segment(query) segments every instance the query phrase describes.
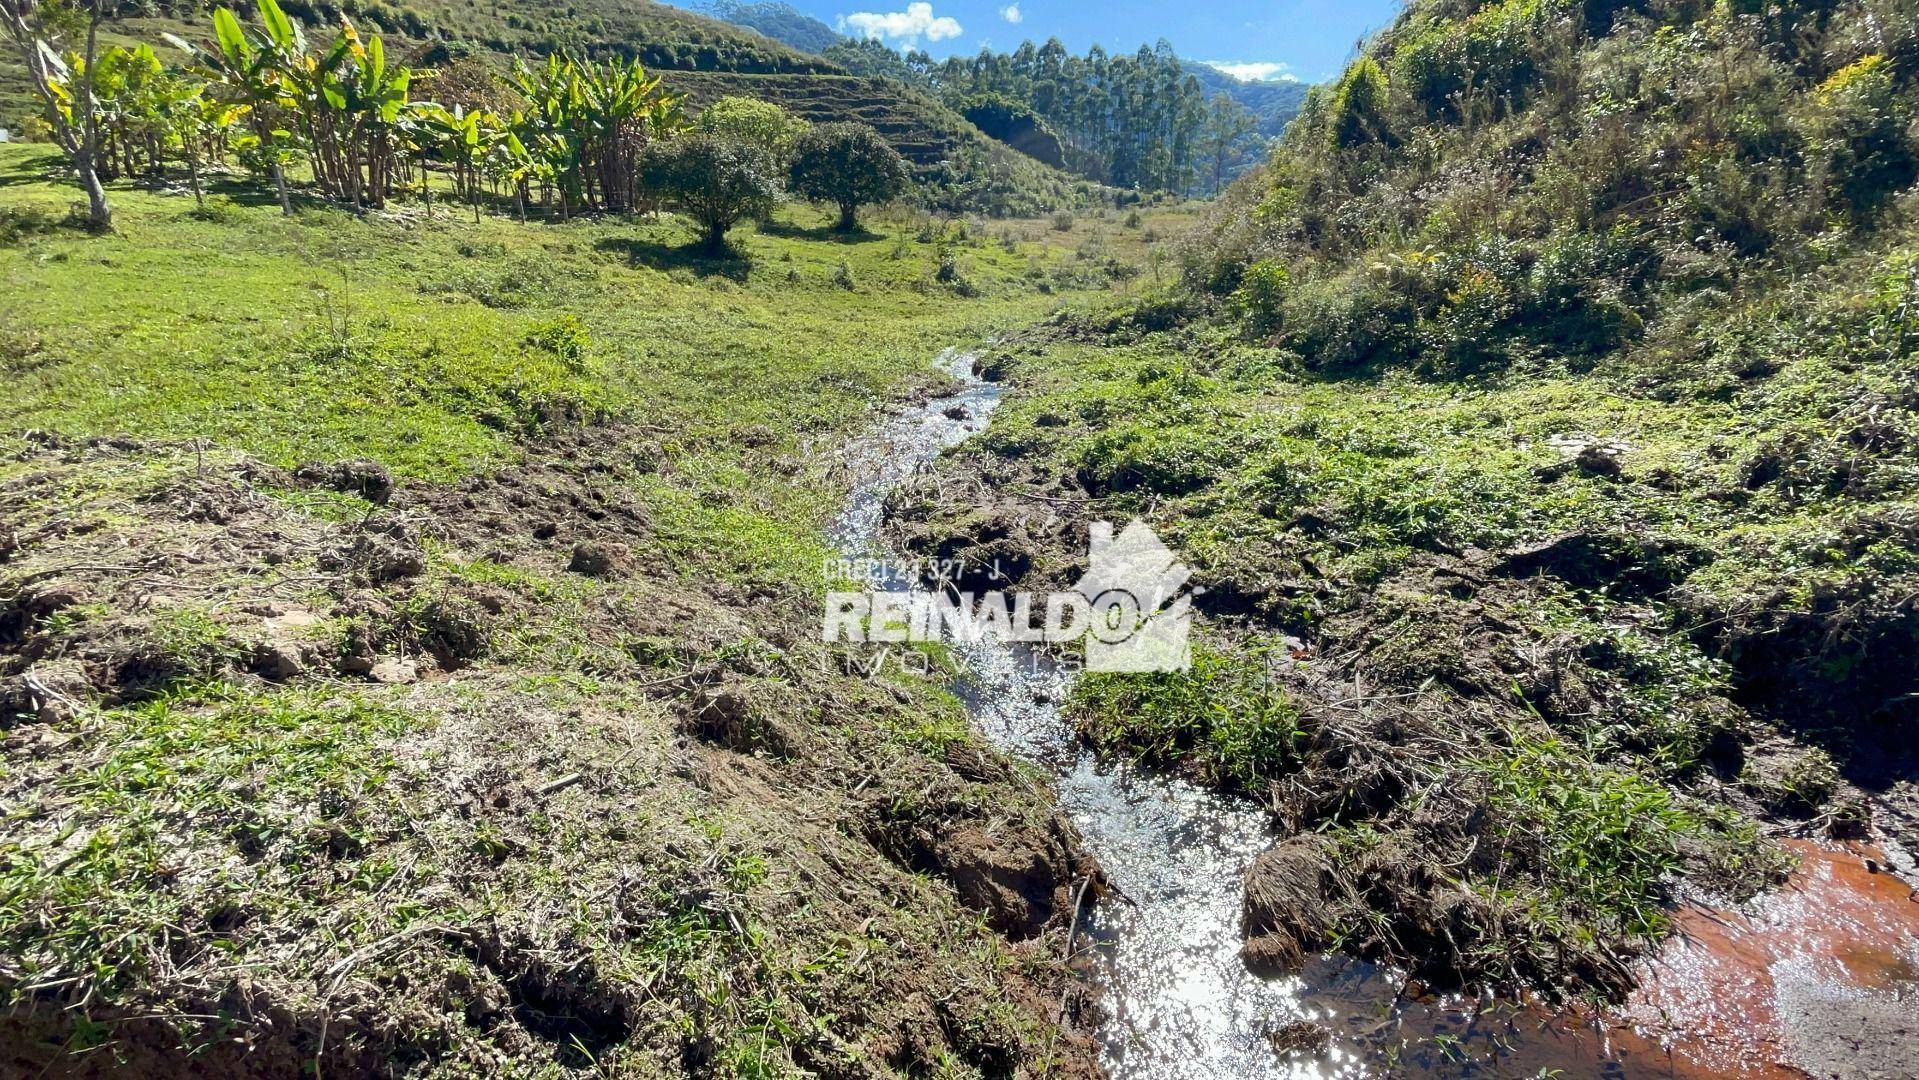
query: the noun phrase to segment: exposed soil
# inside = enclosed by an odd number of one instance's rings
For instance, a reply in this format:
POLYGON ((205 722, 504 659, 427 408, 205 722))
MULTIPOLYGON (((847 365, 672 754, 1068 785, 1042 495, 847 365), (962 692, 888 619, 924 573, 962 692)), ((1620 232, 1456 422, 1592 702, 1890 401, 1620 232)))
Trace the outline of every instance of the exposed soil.
POLYGON ((922 684, 842 676, 851 667, 817 643, 816 600, 670 566, 633 482, 670 466, 635 428, 596 428, 530 447, 524 465, 447 488, 398 483, 367 462, 285 469, 172 444, 40 438, 21 452, 31 474, 0 496, 0 706, 6 734, 0 801, 18 808, 0 850, 0 868, 42 882, 72 835, 116 828, 130 806, 165 823, 151 838, 166 862, 69 893, 25 892, 31 918, 8 925, 0 986, 27 1002, 0 1023, 0 1073, 48 1075, 228 1075, 413 1075, 442 1070, 731 1074, 743 1053, 832 1076, 916 1074, 958 1061, 987 1076, 1095 1074, 1095 1044, 1058 1013, 1068 978, 1060 959, 1076 887, 1097 872, 1041 787, 989 746, 959 734, 915 736, 939 704, 922 684), (366 702, 403 718, 364 747, 376 772, 328 775, 316 793, 247 774, 206 775, 181 756, 180 798, 214 793, 218 813, 171 808, 148 789, 113 787, 139 706, 216 713, 232 693, 253 704, 366 702), (93 908, 142 946, 113 952, 125 966, 107 975, 65 965, 52 941, 93 908))

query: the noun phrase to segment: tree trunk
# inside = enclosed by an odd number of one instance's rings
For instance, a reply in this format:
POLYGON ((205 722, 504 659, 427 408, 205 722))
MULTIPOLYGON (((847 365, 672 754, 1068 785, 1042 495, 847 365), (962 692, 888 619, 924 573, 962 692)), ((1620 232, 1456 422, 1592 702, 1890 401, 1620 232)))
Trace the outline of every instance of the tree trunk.
POLYGON ((857 216, 857 203, 840 203, 840 216, 836 227, 839 232, 852 232, 858 227, 857 216))
POLYGON ((197 154, 189 150, 186 154, 187 163, 192 191, 196 201, 196 209, 205 210, 204 194, 200 180, 197 154))
POLYGON ((104 187, 95 168, 92 154, 82 151, 75 163, 81 185, 87 196, 89 206, 88 227, 95 232, 111 231, 112 224, 112 213, 104 187))
POLYGON ((709 251, 716 253, 725 250, 725 236, 729 223, 719 221, 705 223, 705 230, 704 247, 709 251))
POLYGON ((89 205, 89 228, 97 232, 106 232, 112 228, 112 212, 97 170, 102 142, 94 106, 94 73, 96 69, 98 27, 102 18, 102 0, 92 0, 84 61, 85 70, 81 79, 77 104, 83 115, 81 152, 76 161, 81 183, 87 194, 89 205))

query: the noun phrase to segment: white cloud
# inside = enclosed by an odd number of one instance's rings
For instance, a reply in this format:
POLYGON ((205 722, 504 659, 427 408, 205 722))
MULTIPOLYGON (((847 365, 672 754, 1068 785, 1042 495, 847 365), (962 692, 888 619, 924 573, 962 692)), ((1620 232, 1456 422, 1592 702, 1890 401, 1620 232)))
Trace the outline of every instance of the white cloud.
POLYGON ((1205 65, 1237 79, 1245 81, 1264 81, 1276 79, 1283 81, 1297 81, 1296 77, 1289 73, 1289 64, 1278 62, 1200 61, 1205 65))
POLYGON ((963 31, 959 22, 951 17, 935 16, 931 2, 911 2, 903 12, 858 12, 839 19, 842 30, 850 30, 867 39, 890 39, 905 45, 916 44, 922 37, 931 42, 960 36, 963 31))
POLYGON ((1013 24, 1018 24, 1022 22, 1023 16, 1019 5, 1016 1, 998 10, 1003 21, 1013 24))

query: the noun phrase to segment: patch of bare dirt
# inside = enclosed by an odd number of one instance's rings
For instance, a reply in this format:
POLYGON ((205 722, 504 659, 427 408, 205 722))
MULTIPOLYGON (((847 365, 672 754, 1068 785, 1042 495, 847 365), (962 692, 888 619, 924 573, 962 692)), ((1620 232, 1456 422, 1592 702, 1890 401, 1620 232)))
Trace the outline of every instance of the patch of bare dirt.
POLYGON ((165 700, 215 710, 191 688, 216 683, 258 700, 365 701, 406 717, 402 730, 370 746, 379 775, 347 771, 311 793, 264 793, 257 779, 195 775, 231 812, 174 816, 155 838, 165 869, 124 881, 159 912, 192 912, 191 926, 174 932, 131 909, 114 915, 133 933, 170 943, 111 985, 61 966, 41 935, 68 932, 80 909, 51 906, 3 929, 32 955, 0 962, 0 987, 20 1004, 0 1025, 0 1071, 53 1075, 170 1075, 187 1065, 214 1076, 407 1075, 447 1071, 731 1075, 744 1059, 838 1076, 919 1075, 950 1059, 998 1076, 1095 1076, 1097 1052, 1077 1012, 1060 1024, 1071 889, 1096 871, 1042 789, 981 742, 907 737, 941 700, 925 686, 853 677, 817 642, 804 605, 667 564, 635 480, 669 466, 636 430, 579 431, 530 449, 525 464, 447 487, 399 483, 363 461, 290 470, 159 444, 46 440, 26 451, 24 478, 0 494, 0 704, 6 761, 0 799, 23 810, 0 839, 0 861, 45 869, 66 832, 118 827, 116 800, 94 790, 129 737, 126 707, 165 700))

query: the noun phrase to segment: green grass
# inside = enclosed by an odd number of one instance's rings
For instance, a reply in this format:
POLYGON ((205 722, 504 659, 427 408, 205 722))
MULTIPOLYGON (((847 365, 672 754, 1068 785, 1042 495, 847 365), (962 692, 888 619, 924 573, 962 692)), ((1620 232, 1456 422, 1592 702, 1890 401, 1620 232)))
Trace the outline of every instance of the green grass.
MULTIPOLYGON (((959 252, 981 296, 966 299, 933 281, 937 244, 918 242, 919 220, 874 220, 874 231, 847 241, 824 234, 824 216, 802 206, 781 211, 781 228, 737 235, 746 258, 710 262, 688 253, 689 232, 671 219, 538 226, 502 219, 383 222, 316 207, 286 219, 249 191, 214 223, 191 217, 189 201, 124 187, 113 192, 120 209, 118 233, 98 240, 51 224, 36 226, 0 253, 0 326, 22 354, 0 357, 10 374, 3 398, 11 427, 215 440, 280 464, 367 455, 411 476, 444 479, 511 461, 518 438, 580 419, 644 416, 669 453, 723 443, 765 427, 782 450, 860 422, 875 402, 933 383, 930 359, 940 349, 1042 315, 1060 302, 1037 291, 1033 275, 1070 262, 1063 243, 963 244, 959 252), (544 340, 558 317, 577 319, 587 344, 562 356, 544 340), (842 261, 852 267, 853 291, 832 282, 842 261)), ((72 192, 37 178, 52 163, 43 148, 0 148, 0 211, 37 224, 64 215, 72 192)))
POLYGON ((1272 676, 1272 666, 1290 661, 1282 645, 1225 653, 1207 645, 1197 646, 1190 671, 1150 675, 1085 674, 1075 682, 1071 707, 1085 733, 1096 745, 1164 765, 1190 768, 1224 787, 1257 792, 1263 782, 1281 776, 1298 763, 1298 741, 1303 738, 1298 708, 1272 676))
MULTIPOLYGON (((416 722, 389 708, 330 690, 257 694, 212 684, 118 713, 111 726, 115 738, 83 769, 9 813, 9 833, 17 834, 22 817, 57 805, 72 824, 54 833, 38 831, 35 847, 0 843, 0 931, 10 958, 3 975, 13 987, 77 978, 111 995, 156 978, 170 933, 185 925, 219 924, 222 905, 245 906, 270 921, 304 907, 298 882, 318 883, 331 876, 311 836, 315 801, 371 798, 391 768, 385 741, 416 722), (254 856, 271 852, 282 890, 249 890, 240 879, 196 882, 191 890, 168 888, 188 833, 254 856), (293 904, 289 910, 259 911, 272 897, 293 904)), ((364 820, 336 823, 348 833, 368 826, 364 820)))

